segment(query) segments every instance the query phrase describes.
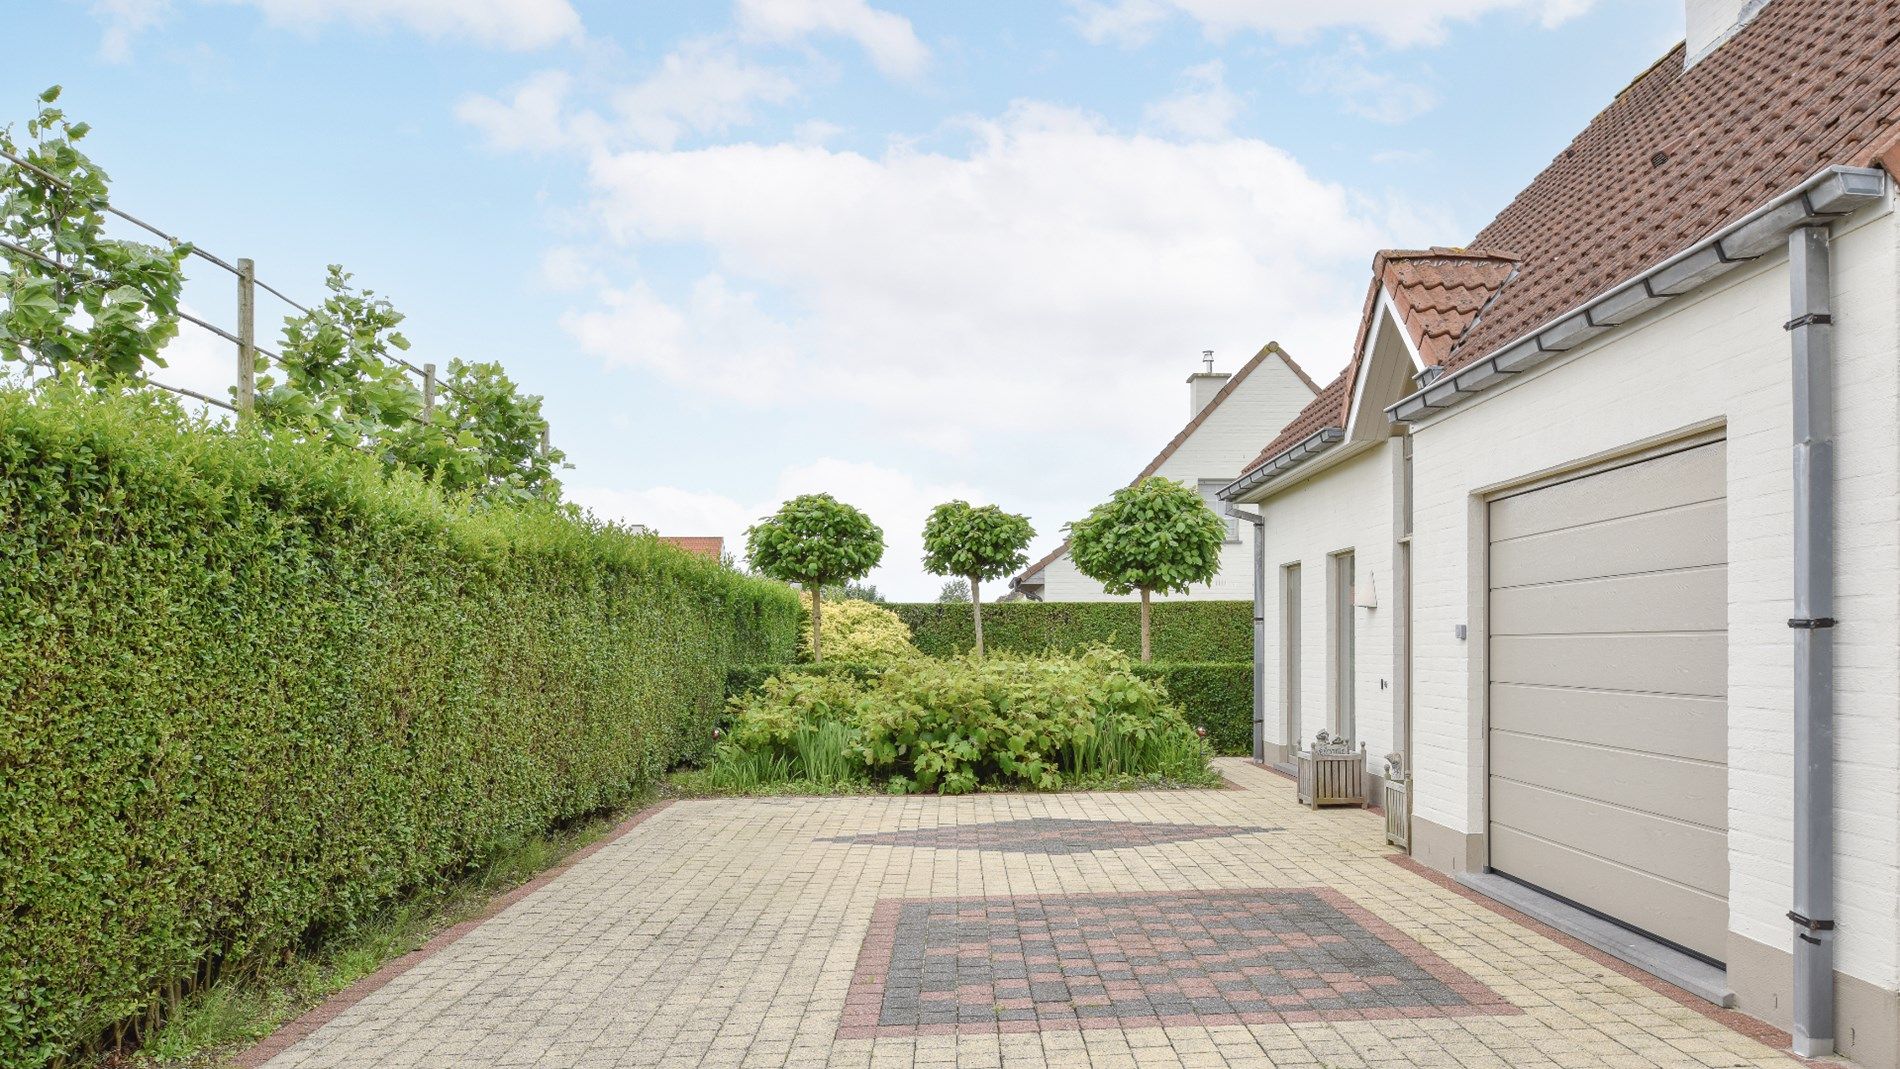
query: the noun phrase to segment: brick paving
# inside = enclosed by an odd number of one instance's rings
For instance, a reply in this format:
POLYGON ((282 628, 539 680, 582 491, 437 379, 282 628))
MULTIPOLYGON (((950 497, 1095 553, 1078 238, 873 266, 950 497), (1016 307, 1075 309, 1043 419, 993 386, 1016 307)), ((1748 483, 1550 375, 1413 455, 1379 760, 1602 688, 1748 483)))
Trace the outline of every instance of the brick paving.
POLYGON ((1631 975, 1628 970, 1392 861, 1376 817, 1353 811, 1310 812, 1295 804, 1289 782, 1239 761, 1222 767, 1244 790, 922 798, 759 799, 680 802, 658 812, 483 922, 314 1019, 323 1022, 264 1063, 275 1069, 334 1067, 567 1067, 951 1069, 1275 1066, 1338 1069, 1794 1066, 1767 1034, 1631 975))
POLYGON ((1106 849, 1119 849, 1201 839, 1284 831, 1278 827, 1201 825, 1125 820, 1100 820, 1038 817, 1024 819, 830 837, 824 841, 854 844, 1058 854, 1083 853, 1106 849))

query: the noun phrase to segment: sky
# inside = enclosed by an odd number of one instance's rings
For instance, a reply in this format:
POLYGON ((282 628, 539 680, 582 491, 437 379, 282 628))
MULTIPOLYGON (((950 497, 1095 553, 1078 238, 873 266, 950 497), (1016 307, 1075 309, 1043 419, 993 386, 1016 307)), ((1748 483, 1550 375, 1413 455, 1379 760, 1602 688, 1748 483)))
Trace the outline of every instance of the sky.
MULTIPOLYGON (((894 599, 930 599, 943 581, 922 572, 920 528, 931 506, 958 497, 1031 515, 1036 557, 1061 541, 1062 528, 1133 477, 1186 419, 1185 380, 1207 348, 1230 371, 1272 339, 1322 384, 1345 365, 1376 249, 1464 244, 1619 91, 1681 38, 1683 7, 1672 0, 969 0, 909 4, 863 0, 0 0, 14 46, 0 75, 0 123, 25 121, 41 88, 62 83, 68 112, 94 126, 86 147, 113 179, 114 203, 225 258, 253 257, 262 280, 306 302, 320 296, 325 264, 340 263, 406 313, 413 360, 497 360, 547 407, 569 497, 604 517, 742 544, 744 528, 793 494, 825 490, 865 510, 886 530, 887 554, 869 580, 894 599)), ((230 346, 186 325, 163 378, 220 395, 232 380, 230 346)), ((196 261, 185 302, 205 319, 233 323, 232 280, 196 261)), ((272 324, 288 309, 264 299, 259 317, 272 324)))

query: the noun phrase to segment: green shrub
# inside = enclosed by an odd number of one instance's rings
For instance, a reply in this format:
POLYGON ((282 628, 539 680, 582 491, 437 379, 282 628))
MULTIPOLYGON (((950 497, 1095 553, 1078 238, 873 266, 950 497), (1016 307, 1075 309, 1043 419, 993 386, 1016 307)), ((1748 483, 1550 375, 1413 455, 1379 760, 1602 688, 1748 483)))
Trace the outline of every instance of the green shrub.
MULTIPOLYGON (((1252 662, 1174 663, 1152 662, 1145 665, 1137 662, 1130 666, 1136 675, 1159 682, 1167 691, 1169 701, 1180 707, 1185 721, 1193 727, 1207 730, 1207 741, 1217 754, 1246 756, 1252 753, 1252 662)), ((794 674, 841 676, 861 680, 879 671, 875 666, 834 661, 821 663, 736 665, 727 673, 727 695, 743 696, 758 690, 768 678, 794 674)))
MULTIPOLYGON (((823 650, 828 657, 847 662, 862 664, 879 664, 919 655, 911 640, 909 629, 901 619, 887 608, 868 601, 853 599, 836 600, 825 598, 822 608, 821 642, 823 650)), ((813 660, 809 629, 801 629, 799 651, 802 659, 813 660)), ((809 593, 799 592, 800 604, 808 619, 812 601, 809 593)))
POLYGON ((513 839, 627 799, 666 768, 708 746, 732 665, 790 659, 799 612, 792 593, 625 531, 574 520, 546 506, 466 508, 358 453, 194 426, 149 399, 80 398, 55 390, 40 401, 0 391, 0 1065, 39 1066, 192 983, 358 920, 392 899, 435 885, 513 839))
MULTIPOLYGON (((1053 602, 1011 601, 984 606, 985 639, 988 649, 1029 653, 1076 649, 1091 645, 1109 645, 1135 656, 1139 654, 1139 604, 1132 602, 1053 602)), ((1152 637, 1154 660, 1186 662, 1252 661, 1252 610, 1250 601, 1160 601, 1153 604, 1154 632, 1152 637)), ((943 657, 966 653, 974 648, 973 624, 969 604, 908 603, 888 606, 909 626, 914 644, 926 655, 943 657)))
POLYGON ((983 787, 1021 786, 1043 789, 1107 777, 1140 776, 1183 782, 1209 782, 1208 749, 1160 686, 1141 677, 1124 653, 1097 647, 1077 654, 993 654, 989 658, 911 659, 880 668, 788 670, 731 699, 733 719, 709 773, 712 782, 734 790, 770 783, 775 775, 787 780, 846 783, 875 779, 897 793, 932 791, 955 794, 983 787))
POLYGON ((1173 702, 1182 708, 1185 719, 1190 725, 1207 730, 1207 741, 1217 753, 1227 755, 1252 755, 1253 667, 1251 662, 1187 663, 1156 662, 1134 666, 1137 674, 1162 684, 1173 702))

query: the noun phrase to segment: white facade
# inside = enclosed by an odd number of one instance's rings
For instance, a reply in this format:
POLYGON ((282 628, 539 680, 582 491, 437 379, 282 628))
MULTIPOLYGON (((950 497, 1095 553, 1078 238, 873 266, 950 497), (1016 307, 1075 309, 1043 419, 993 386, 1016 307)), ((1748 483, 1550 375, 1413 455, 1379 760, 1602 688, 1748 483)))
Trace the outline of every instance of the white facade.
MULTIPOLYGON (((1226 393, 1209 398, 1206 413, 1193 413, 1194 393, 1190 392, 1190 415, 1200 419, 1154 461, 1142 476, 1156 475, 1203 488, 1218 513, 1222 509, 1213 494, 1232 479, 1260 449, 1263 429, 1285 426, 1313 397, 1314 387, 1275 346, 1269 346, 1238 372, 1226 393)), ((1024 573, 1014 585, 1018 592, 1047 601, 1137 601, 1138 595, 1115 596, 1105 592, 1100 583, 1081 574, 1065 551, 1024 573)), ((1251 534, 1236 521, 1230 521, 1230 539, 1222 549, 1220 569, 1212 583, 1181 594, 1156 594, 1154 600, 1246 600, 1252 598, 1252 569, 1251 534)), ((1205 390, 1206 378, 1196 374, 1189 385, 1205 390)))
MULTIPOLYGON (((1792 481, 1792 397, 1789 340, 1782 327, 1789 306, 1787 257, 1776 254, 1414 428, 1413 711, 1415 845, 1422 860, 1446 868, 1482 868, 1486 825, 1484 501, 1493 494, 1546 474, 1702 432, 1718 431, 1727 439, 1730 979, 1744 1011, 1786 1024, 1792 861, 1792 481)), ((1900 529, 1900 321, 1896 314, 1900 231, 1885 211, 1837 227, 1833 251, 1837 409, 1836 598, 1841 625, 1835 638, 1837 969, 1883 993, 1900 990, 1900 529)), ((1860 1023, 1870 1033, 1892 1029, 1892 1004, 1886 1021, 1860 1023)), ((1892 1051, 1892 1033, 1867 1040, 1892 1051)), ((1845 1030, 1841 1049, 1856 1053, 1845 1030)))
POLYGON ((1373 442, 1286 487, 1257 506, 1265 519, 1267 604, 1264 611, 1265 657, 1261 677, 1268 700, 1264 730, 1269 762, 1284 763, 1292 744, 1308 745, 1321 729, 1366 745, 1370 769, 1377 772, 1383 755, 1400 748, 1402 727, 1395 720, 1400 681, 1395 672, 1396 615, 1401 606, 1394 577, 1396 538, 1393 498, 1402 469, 1402 438, 1392 437, 1373 442), (1353 606, 1350 719, 1342 724, 1340 619, 1344 603, 1371 600, 1377 604, 1353 606), (1340 597, 1340 558, 1352 554, 1356 597, 1340 597), (1292 601, 1290 568, 1298 566, 1298 605, 1292 601), (1298 627, 1290 627, 1288 615, 1298 609, 1298 627), (1297 671, 1297 686, 1288 678, 1297 671))
MULTIPOLYGON (((1356 612, 1356 734, 1376 760, 1388 748, 1411 753, 1414 857, 1442 871, 1485 871, 1488 857, 1488 501, 1537 482, 1698 440, 1722 438, 1726 445, 1727 979, 1741 1010, 1786 1027, 1791 1001, 1793 834, 1793 414, 1788 256, 1780 250, 1416 424, 1394 427, 1381 409, 1397 397, 1357 397, 1341 443, 1243 495, 1264 519, 1264 756, 1282 762, 1288 753, 1285 565, 1300 564, 1299 740, 1335 726, 1338 601, 1330 596, 1328 559, 1349 549, 1376 587, 1378 606, 1356 612)), ((1832 242, 1836 449, 1834 702, 1837 1041, 1842 1052, 1869 1065, 1900 1061, 1900 301, 1900 229, 1890 205, 1835 223, 1832 242)), ((1380 311, 1362 380, 1392 387, 1401 337, 1380 311)))

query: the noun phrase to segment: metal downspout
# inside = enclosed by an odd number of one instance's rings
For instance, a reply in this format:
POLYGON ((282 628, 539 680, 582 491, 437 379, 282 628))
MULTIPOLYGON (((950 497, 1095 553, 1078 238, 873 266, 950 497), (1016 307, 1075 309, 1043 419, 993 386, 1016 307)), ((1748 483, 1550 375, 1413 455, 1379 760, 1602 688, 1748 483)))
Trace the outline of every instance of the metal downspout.
POLYGON ((1231 504, 1226 507, 1229 514, 1253 525, 1253 667, 1252 736, 1253 758, 1258 764, 1265 761, 1265 697, 1264 686, 1266 581, 1264 516, 1241 510, 1231 504))
POLYGON ((1825 225, 1801 227, 1789 235, 1791 318, 1788 324, 1793 368, 1794 616, 1789 622, 1794 638, 1794 786, 1792 920, 1794 927, 1793 1052, 1803 1057, 1823 1057, 1834 1052, 1833 913, 1833 627, 1834 391, 1831 340, 1829 231, 1825 225))

